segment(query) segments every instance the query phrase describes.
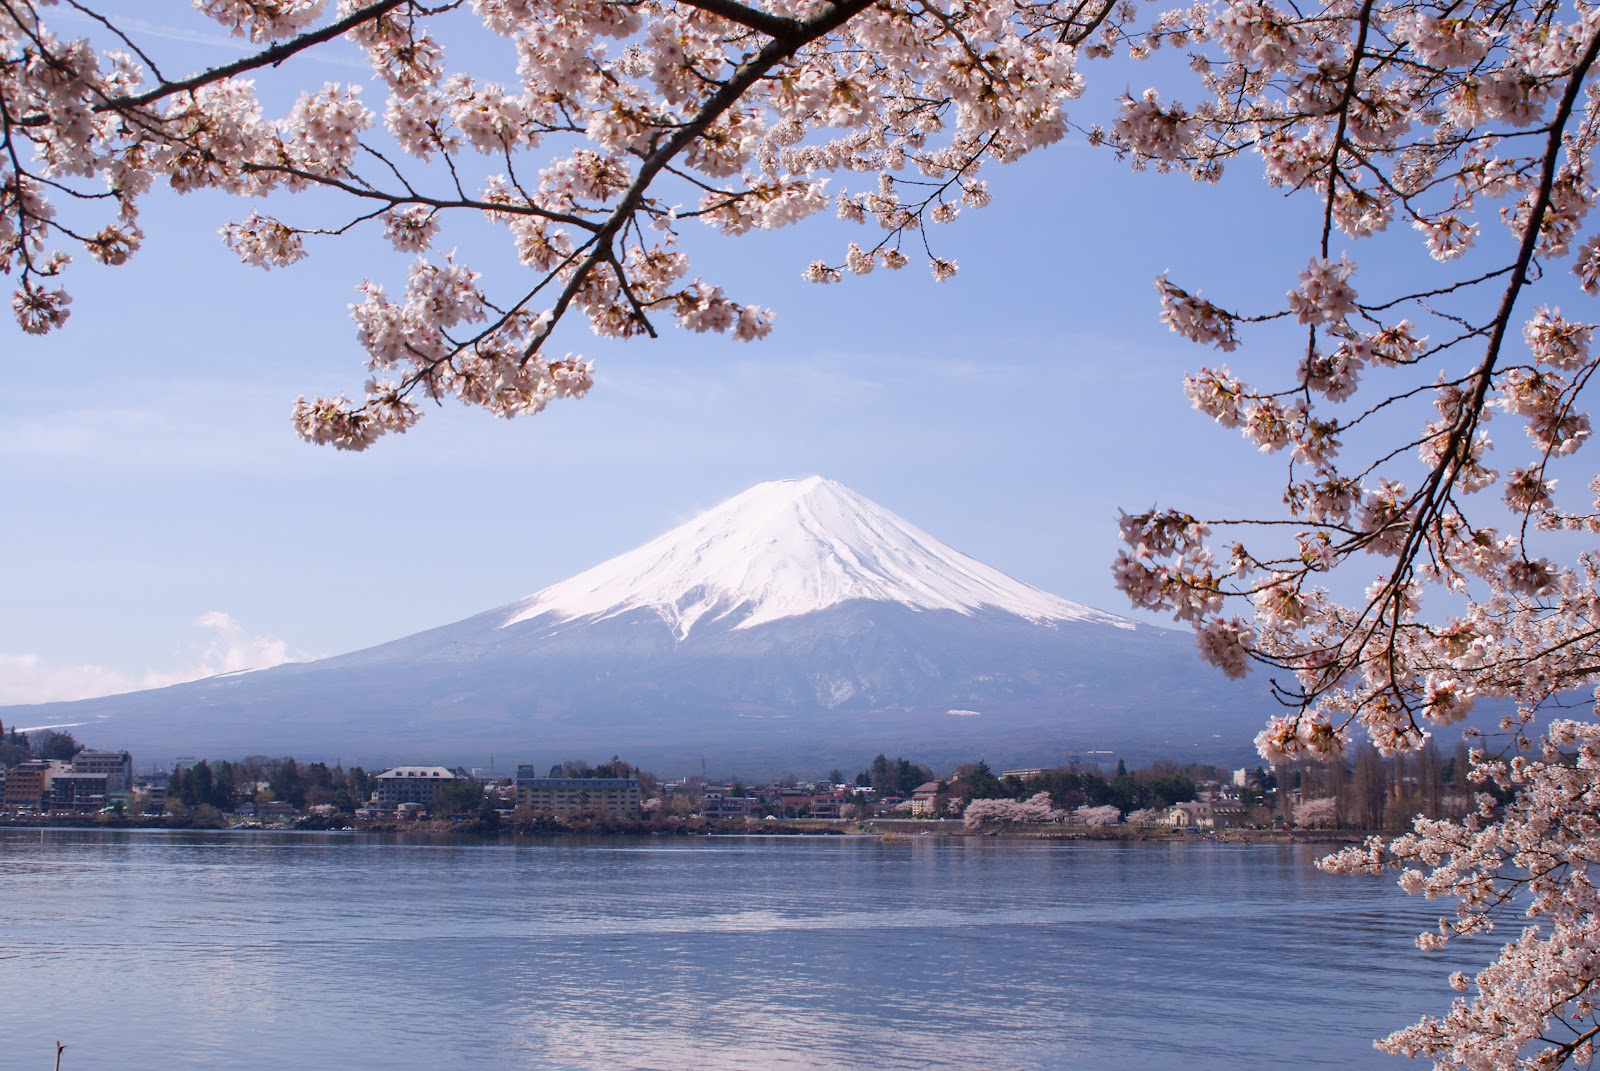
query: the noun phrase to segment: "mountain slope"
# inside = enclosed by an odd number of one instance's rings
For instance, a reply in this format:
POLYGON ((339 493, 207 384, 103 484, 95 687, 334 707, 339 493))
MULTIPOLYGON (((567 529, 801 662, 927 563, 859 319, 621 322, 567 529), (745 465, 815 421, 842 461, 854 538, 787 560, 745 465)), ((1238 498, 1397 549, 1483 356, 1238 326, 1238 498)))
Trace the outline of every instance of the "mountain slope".
POLYGON ((1060 761, 1072 752, 1115 750, 1130 756, 1184 756, 1203 743, 1209 758, 1243 757, 1265 711, 1196 661, 1191 636, 1137 624, 1033 588, 960 553, 845 487, 815 477, 759 485, 642 547, 516 602, 456 623, 334 658, 95 700, 5 710, 6 723, 88 722, 83 736, 155 759, 184 754, 292 753, 366 761, 482 761, 492 754, 542 762, 617 752, 673 771, 711 760, 751 773, 818 763, 849 765, 884 749, 936 762, 986 754, 994 761, 1060 761))

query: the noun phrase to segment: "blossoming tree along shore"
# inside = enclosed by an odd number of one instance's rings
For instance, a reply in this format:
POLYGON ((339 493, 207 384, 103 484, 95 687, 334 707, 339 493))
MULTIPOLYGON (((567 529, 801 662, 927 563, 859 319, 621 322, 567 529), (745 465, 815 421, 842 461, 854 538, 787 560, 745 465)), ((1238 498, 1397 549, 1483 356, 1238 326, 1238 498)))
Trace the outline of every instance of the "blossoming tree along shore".
MULTIPOLYGON (((1202 296, 1190 281, 1156 280, 1162 318, 1188 339, 1231 353, 1255 330, 1269 347, 1295 328, 1282 372, 1254 385, 1220 364, 1189 377, 1195 407, 1288 463, 1282 514, 1211 522, 1171 508, 1124 516, 1117 579, 1136 604, 1193 625, 1203 655, 1234 677, 1262 665, 1287 709, 1257 740, 1266 758, 1336 757, 1361 732, 1387 752, 1411 749, 1484 698, 1512 701, 1512 738, 1532 736, 1534 713, 1597 678, 1599 484, 1573 457, 1591 434, 1583 394, 1596 370, 1591 323, 1554 305, 1600 290, 1600 236, 1587 221, 1599 106, 1600 10, 1516 0, 1333 0, 1306 8, 1255 0, 1140 6, 1128 0, 776 0, 506 0, 442 1, 196 0, 195 6, 257 51, 196 74, 164 72, 128 29, 83 0, 61 4, 94 23, 95 44, 55 32, 46 0, 0 0, 0 268, 17 281, 13 305, 24 331, 46 333, 67 320, 70 256, 120 265, 138 253, 140 200, 156 185, 226 191, 258 202, 222 233, 245 262, 273 268, 305 257, 313 239, 373 226, 413 263, 401 294, 369 281, 352 312, 372 376, 362 397, 302 400, 294 419, 305 438, 355 450, 417 421, 420 399, 453 397, 510 417, 589 390, 589 364, 553 343, 578 318, 604 336, 653 335, 660 321, 752 340, 771 330, 772 314, 694 275, 679 238, 696 225, 734 235, 790 224, 829 207, 869 236, 810 265, 805 276, 823 283, 924 258, 939 280, 957 270, 931 246, 928 230, 988 201, 981 170, 1064 138, 1086 60, 1182 49, 1193 81, 1121 97, 1113 120, 1082 132, 1132 163, 1215 181, 1227 164, 1254 166, 1316 213, 1320 234, 1279 307, 1242 311, 1202 296), (381 101, 345 84, 311 85, 281 117, 266 117, 252 81, 343 39, 367 52, 381 101), (529 273, 490 281, 434 246, 457 220, 502 226, 529 273), (504 86, 452 69, 442 43, 449 20, 474 22, 516 56, 516 80, 504 86), (1435 275, 1397 290, 1367 284, 1353 251, 1386 251, 1409 228, 1438 264, 1435 275), (309 191, 347 208, 335 226, 277 218, 309 191), (1363 572, 1364 597, 1334 598, 1326 577, 1363 572), (1493 415, 1513 427, 1497 447, 1486 432, 1493 415)), ((1449 1015, 1396 1033, 1384 1046, 1461 1067, 1552 1066, 1588 1059, 1600 935, 1586 866, 1599 852, 1600 728, 1559 721, 1531 759, 1479 764, 1510 804, 1487 795, 1463 823, 1420 822, 1411 837, 1335 857, 1346 870, 1409 861, 1408 888, 1461 899, 1440 937, 1484 930, 1529 887, 1540 924, 1506 947, 1449 1015)))

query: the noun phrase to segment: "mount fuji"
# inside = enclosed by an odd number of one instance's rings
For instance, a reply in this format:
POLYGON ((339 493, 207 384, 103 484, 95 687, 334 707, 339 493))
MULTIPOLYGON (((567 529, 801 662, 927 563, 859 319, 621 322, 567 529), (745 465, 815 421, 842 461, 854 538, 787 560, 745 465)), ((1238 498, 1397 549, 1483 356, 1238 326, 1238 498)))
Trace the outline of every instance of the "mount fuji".
POLYGON ((0 709, 6 724, 72 724, 95 745, 128 747, 143 761, 190 755, 290 754, 368 762, 482 762, 491 755, 541 763, 615 753, 669 772, 708 763, 749 774, 832 765, 857 768, 879 750, 937 763, 985 756, 994 764, 1061 762, 1074 753, 1112 752, 1131 758, 1243 759, 1268 707, 1259 688, 1246 691, 1198 662, 1191 635, 1136 623, 1042 591, 968 557, 837 482, 815 477, 759 484, 641 547, 496 610, 351 654, 98 699, 0 709))

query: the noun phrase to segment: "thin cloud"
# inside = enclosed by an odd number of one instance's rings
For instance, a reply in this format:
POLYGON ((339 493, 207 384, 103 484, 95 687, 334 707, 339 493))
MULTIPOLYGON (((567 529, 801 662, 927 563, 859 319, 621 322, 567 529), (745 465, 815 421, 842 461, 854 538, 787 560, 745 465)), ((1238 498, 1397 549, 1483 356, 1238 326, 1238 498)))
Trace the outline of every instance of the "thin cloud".
MULTIPOLYGON (((229 51, 241 55, 247 55, 264 47, 213 28, 201 28, 171 25, 131 16, 119 16, 114 21, 116 27, 138 42, 140 38, 150 38, 229 51)), ((336 66, 370 70, 370 64, 350 55, 331 54, 325 49, 309 49, 306 55, 307 59, 336 66)), ((99 21, 73 9, 60 9, 50 14, 50 22, 75 23, 100 28, 99 21)))
POLYGON ((92 664, 52 664, 31 653, 0 652, 0 705, 41 703, 76 700, 166 686, 220 674, 266 668, 307 656, 290 650, 286 642, 270 635, 252 633, 224 611, 209 611, 193 623, 202 636, 198 643, 187 644, 193 650, 176 669, 130 673, 92 664))

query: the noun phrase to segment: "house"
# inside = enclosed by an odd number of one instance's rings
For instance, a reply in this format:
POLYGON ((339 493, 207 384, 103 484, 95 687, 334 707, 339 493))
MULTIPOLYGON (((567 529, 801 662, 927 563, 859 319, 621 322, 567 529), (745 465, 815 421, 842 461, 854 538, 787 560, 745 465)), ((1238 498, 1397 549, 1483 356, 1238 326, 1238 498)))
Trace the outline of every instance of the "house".
POLYGON ((1212 829, 1216 827, 1212 805, 1209 801, 1198 800, 1171 805, 1158 824, 1182 828, 1212 829))
POLYGON ((377 777, 373 800, 380 809, 393 810, 405 803, 416 803, 429 810, 434 809, 440 790, 457 779, 456 774, 446 768, 438 766, 400 766, 386 771, 377 777))
POLYGON ((776 813, 781 817, 790 818, 809 816, 813 813, 812 806, 813 797, 810 790, 791 786, 779 788, 770 793, 777 809, 776 813))
POLYGON ((1218 792, 1206 801, 1210 806, 1214 828, 1232 828, 1244 825, 1246 806, 1237 790, 1230 786, 1224 786, 1224 789, 1218 792))
POLYGON ((810 816, 814 818, 836 819, 842 816, 840 808, 849 801, 849 796, 846 792, 837 790, 829 792, 825 792, 813 794, 810 801, 810 816))

